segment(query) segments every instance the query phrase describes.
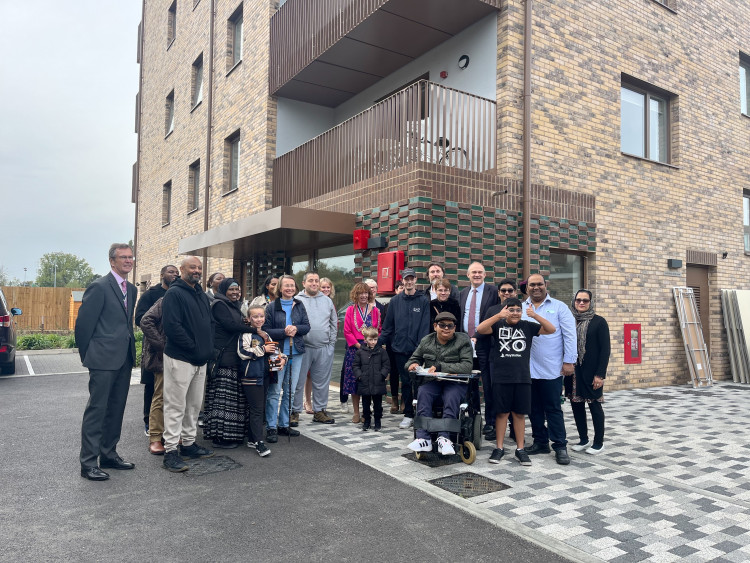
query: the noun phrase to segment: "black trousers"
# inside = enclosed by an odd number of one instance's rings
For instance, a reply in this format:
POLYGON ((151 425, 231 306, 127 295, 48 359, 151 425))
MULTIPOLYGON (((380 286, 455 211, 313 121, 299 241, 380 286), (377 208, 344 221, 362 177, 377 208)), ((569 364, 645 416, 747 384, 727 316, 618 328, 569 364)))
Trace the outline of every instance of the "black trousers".
MULTIPOLYGON (((603 410, 602 403, 595 401, 588 403, 594 429, 594 447, 599 448, 603 445, 605 416, 603 410)), ((587 420, 585 410, 586 402, 575 402, 571 401, 571 405, 579 437, 582 442, 588 442, 588 433, 587 420)))
POLYGON ((247 385, 243 384, 242 387, 248 406, 248 441, 252 442, 263 441, 264 437, 265 412, 266 394, 266 385, 247 385))
POLYGON ((382 404, 382 395, 362 395, 361 400, 362 404, 364 421, 368 423, 371 421, 371 408, 370 403, 373 402, 374 412, 374 417, 376 422, 381 420, 383 411, 382 404))
POLYGON ((415 410, 412 402, 416 395, 414 377, 412 373, 407 370, 405 364, 410 359, 411 354, 394 353, 396 363, 400 377, 403 411, 404 417, 413 418, 415 410))
POLYGON ((389 383, 390 381, 390 392, 393 399, 398 399, 399 389, 399 380, 400 378, 399 371, 396 365, 396 360, 395 355, 389 345, 385 347, 388 355, 390 366, 389 383))
POLYGON ((118 370, 96 370, 90 369, 89 390, 89 399, 84 412, 81 430, 81 441, 80 462, 82 467, 93 467, 98 465, 98 458, 113 459, 117 454, 116 448, 121 436, 121 430, 124 412, 130 385, 132 366, 132 359, 129 353, 126 362, 118 370))
POLYGON ((143 415, 144 423, 148 426, 152 401, 153 400, 154 388, 154 376, 153 372, 143 369, 141 370, 141 383, 144 384, 143 407, 143 415))

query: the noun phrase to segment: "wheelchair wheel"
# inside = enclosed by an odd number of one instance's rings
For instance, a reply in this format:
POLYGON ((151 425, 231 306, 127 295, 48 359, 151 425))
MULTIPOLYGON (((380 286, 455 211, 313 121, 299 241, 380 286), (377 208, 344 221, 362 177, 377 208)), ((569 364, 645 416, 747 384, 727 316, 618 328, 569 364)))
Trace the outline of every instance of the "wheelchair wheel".
POLYGON ((476 459, 476 449, 473 443, 467 440, 462 444, 460 451, 460 456, 462 460, 465 464, 473 464, 476 459))
POLYGON ((474 417, 474 421, 472 442, 477 450, 481 449, 482 445, 483 436, 481 431, 482 429, 482 416, 479 412, 474 417))

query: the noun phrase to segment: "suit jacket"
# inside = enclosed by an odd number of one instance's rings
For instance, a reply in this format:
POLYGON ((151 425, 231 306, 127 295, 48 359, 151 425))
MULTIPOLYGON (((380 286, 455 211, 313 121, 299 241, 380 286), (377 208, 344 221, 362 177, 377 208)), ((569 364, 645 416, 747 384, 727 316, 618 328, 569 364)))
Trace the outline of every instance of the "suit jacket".
POLYGON ((127 311, 123 305, 123 293, 111 272, 95 281, 85 290, 75 326, 75 338, 83 365, 89 369, 104 370, 119 370, 128 358, 129 351, 132 363, 136 358, 133 320, 137 291, 133 284, 127 281, 127 311))
MULTIPOLYGON (((479 307, 479 316, 480 322, 485 319, 488 309, 498 303, 498 290, 497 286, 493 284, 485 283, 482 298, 479 307)), ((459 321, 463 331, 463 318, 470 304, 468 297, 473 286, 462 288, 459 301, 461 314, 459 321)), ((476 347, 478 357, 483 354, 488 354, 491 341, 488 335, 482 335, 476 334, 477 342, 476 347)))

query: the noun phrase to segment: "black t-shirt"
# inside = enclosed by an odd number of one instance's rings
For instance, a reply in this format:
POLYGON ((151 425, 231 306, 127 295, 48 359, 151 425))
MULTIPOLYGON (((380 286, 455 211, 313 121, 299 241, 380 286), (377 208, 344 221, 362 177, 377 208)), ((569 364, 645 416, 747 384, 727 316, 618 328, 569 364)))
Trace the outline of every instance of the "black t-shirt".
POLYGON ((502 319, 493 325, 491 354, 492 370, 492 382, 505 383, 531 383, 530 366, 529 368, 532 339, 540 333, 541 325, 537 323, 523 320, 514 325, 507 324, 506 319, 502 319))

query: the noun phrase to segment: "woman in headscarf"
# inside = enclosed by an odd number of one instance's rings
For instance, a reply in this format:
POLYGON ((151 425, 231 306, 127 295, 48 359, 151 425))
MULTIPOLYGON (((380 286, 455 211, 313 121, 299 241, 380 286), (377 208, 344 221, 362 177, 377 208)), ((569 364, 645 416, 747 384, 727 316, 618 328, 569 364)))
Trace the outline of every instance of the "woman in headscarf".
POLYGON ((211 439, 215 448, 235 448, 243 442, 247 417, 247 407, 239 376, 240 359, 237 352, 239 338, 243 333, 256 332, 255 328, 246 323, 240 308, 241 298, 239 283, 233 278, 225 278, 220 283, 211 307, 212 314, 216 323, 214 344, 215 352, 215 360, 212 370, 207 379, 203 430, 205 439, 211 439))
POLYGON ((609 327, 605 319, 595 313, 592 292, 586 289, 581 289, 575 294, 572 304, 573 314, 576 320, 578 356, 574 374, 564 378, 566 396, 569 398, 580 440, 577 445, 572 446, 573 451, 584 451, 595 456, 603 451, 604 425, 605 418, 602 405, 603 401, 603 386, 606 375, 611 348, 609 327), (589 438, 585 408, 588 403, 594 429, 594 437, 592 442, 589 438))

